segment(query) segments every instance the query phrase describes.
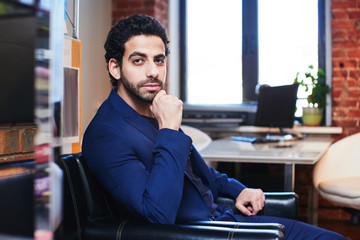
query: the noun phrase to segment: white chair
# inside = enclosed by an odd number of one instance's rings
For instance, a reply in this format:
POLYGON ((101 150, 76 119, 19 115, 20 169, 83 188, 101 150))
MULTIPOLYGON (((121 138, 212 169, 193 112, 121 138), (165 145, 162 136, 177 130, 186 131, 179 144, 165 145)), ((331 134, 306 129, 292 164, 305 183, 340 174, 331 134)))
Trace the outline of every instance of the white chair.
POLYGON ((212 140, 209 135, 202 131, 196 128, 189 126, 185 125, 181 125, 181 128, 184 132, 187 135, 192 138, 193 144, 198 151, 200 151, 205 148, 210 144, 212 140))
POLYGON ((359 222, 360 212, 360 133, 358 133, 344 138, 332 144, 326 153, 316 164, 314 170, 314 185, 320 195, 335 205, 351 209, 352 217, 351 221, 354 223, 359 222))

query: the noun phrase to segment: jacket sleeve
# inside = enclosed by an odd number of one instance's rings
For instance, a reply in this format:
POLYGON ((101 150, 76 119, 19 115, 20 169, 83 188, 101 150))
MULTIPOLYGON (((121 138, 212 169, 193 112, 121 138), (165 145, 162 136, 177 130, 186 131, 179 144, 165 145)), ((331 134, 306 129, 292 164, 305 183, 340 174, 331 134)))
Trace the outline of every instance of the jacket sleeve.
POLYGON ((242 190, 246 188, 247 187, 237 180, 233 178, 229 178, 225 173, 221 173, 206 164, 204 160, 197 150, 192 151, 194 155, 193 157, 197 159, 197 161, 201 162, 203 167, 200 167, 207 173, 202 176, 207 180, 204 182, 207 182, 212 192, 215 199, 219 196, 231 196, 232 198, 236 198, 240 193, 242 190))
POLYGON ((216 170, 209 166, 209 170, 211 177, 212 175, 212 180, 214 184, 213 188, 214 196, 215 198, 219 196, 230 196, 235 199, 236 199, 242 190, 246 188, 247 187, 237 180, 233 178, 229 178, 226 174, 218 172, 216 170))
POLYGON ((131 136, 109 126, 97 126, 96 130, 88 129, 84 136, 83 145, 83 154, 90 168, 115 199, 132 214, 137 217, 144 218, 153 223, 174 223, 176 218, 177 212, 181 202, 185 168, 187 159, 190 153, 191 145, 191 139, 183 133, 168 129, 163 129, 158 132, 155 143, 143 136, 131 136), (144 164, 144 159, 140 159, 145 157, 148 164, 144 164))

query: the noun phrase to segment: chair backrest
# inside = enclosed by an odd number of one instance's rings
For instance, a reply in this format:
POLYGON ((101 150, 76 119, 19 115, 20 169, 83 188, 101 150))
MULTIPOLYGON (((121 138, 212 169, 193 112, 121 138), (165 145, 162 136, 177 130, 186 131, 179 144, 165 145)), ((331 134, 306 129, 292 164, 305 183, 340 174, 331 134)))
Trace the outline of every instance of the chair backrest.
POLYGON ((19 237, 28 238, 32 237, 34 232, 34 180, 35 172, 34 170, 35 166, 33 161, 28 162, 9 164, 1 164, 0 169, 0 234, 7 234, 14 235, 19 237))
POLYGON ((198 151, 200 151, 205 148, 210 144, 212 140, 209 135, 199 129, 189 126, 185 125, 181 125, 181 128, 184 132, 186 134, 192 138, 193 144, 198 151))
POLYGON ((332 144, 328 150, 320 160, 316 164, 314 168, 314 184, 316 188, 322 180, 323 181, 339 178, 359 176, 360 162, 360 150, 359 146, 360 140, 360 133, 357 133, 346 137, 332 144))
POLYGON ((81 232, 87 220, 102 217, 121 217, 117 215, 113 201, 97 180, 88 169, 85 162, 80 153, 62 156, 57 163, 64 172, 63 195, 63 218, 60 235, 65 239, 81 239, 81 232))

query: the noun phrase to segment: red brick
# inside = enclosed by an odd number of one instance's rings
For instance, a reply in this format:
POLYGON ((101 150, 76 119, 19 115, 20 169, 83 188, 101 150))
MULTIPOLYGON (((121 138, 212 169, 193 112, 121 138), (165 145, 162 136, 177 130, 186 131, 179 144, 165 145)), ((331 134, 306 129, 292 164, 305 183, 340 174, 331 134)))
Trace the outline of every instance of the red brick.
POLYGON ((355 89, 359 87, 359 80, 353 78, 348 80, 348 84, 349 88, 355 89))
POLYGON ((357 58, 360 59, 360 49, 350 49, 348 53, 349 57, 353 58, 357 58))
POLYGON ((357 103, 358 105, 358 100, 354 99, 345 99, 344 102, 344 106, 351 107, 356 107, 357 103))
POLYGON ((344 109, 339 108, 337 109, 333 109, 333 114, 332 114, 335 120, 336 119, 342 117, 346 117, 347 115, 346 111, 344 111, 344 109))
POLYGON ((357 5, 356 1, 352 0, 353 1, 344 1, 332 0, 331 4, 331 8, 334 10, 335 9, 343 9, 356 8, 357 6, 357 5))
POLYGON ((348 14, 345 9, 337 9, 333 11, 332 10, 332 14, 334 21, 335 19, 340 20, 346 19, 348 18, 348 14))
POLYGON ((356 30, 359 30, 360 28, 360 20, 355 20, 354 22, 354 26, 356 30))
POLYGON ((336 98, 341 96, 342 95, 342 91, 337 89, 333 89, 332 92, 333 99, 334 98, 336 98))
POLYGON ((143 9, 144 7, 143 1, 132 1, 130 2, 129 3, 129 8, 134 9, 143 9))
POLYGON ((359 98, 360 96, 360 88, 352 88, 354 89, 350 89, 349 94, 351 97, 355 98, 359 98))
POLYGON ((334 49, 332 53, 332 57, 335 58, 342 58, 347 57, 347 55, 346 51, 345 51, 342 49, 334 49))
POLYGON ((150 9, 154 9, 155 1, 156 0, 144 0, 144 7, 147 9, 152 8, 150 9))
POLYGON ((348 136, 351 135, 355 134, 360 132, 359 121, 356 126, 358 127, 355 127, 348 129, 348 136))
POLYGON ((332 38, 333 40, 336 39, 334 40, 339 39, 346 39, 347 37, 348 31, 346 31, 342 29, 333 29, 332 32, 332 38))
POLYGON ((357 39, 341 38, 337 38, 339 39, 334 38, 333 41, 333 49, 341 50, 340 49, 346 50, 350 48, 356 49, 357 48, 359 44, 357 39))
POLYGON ((349 9, 348 14, 349 18, 352 19, 360 19, 360 9, 349 9))
POLYGON ((342 20, 336 20, 332 21, 332 25, 331 23, 333 29, 343 29, 347 30, 350 29, 354 29, 354 22, 350 20, 344 20, 340 19, 342 20))
POLYGON ((334 80, 333 78, 332 86, 333 90, 335 88, 341 87, 342 85, 342 81, 341 80, 339 81, 334 81, 334 80))
MULTIPOLYGON (((348 73, 349 71, 345 69, 341 68, 338 65, 338 70, 334 70, 332 75, 333 77, 333 82, 334 80, 334 79, 338 79, 342 80, 347 78, 349 76, 348 73)), ((335 67, 335 63, 333 61, 334 69, 335 67)), ((339 65, 337 62, 336 64, 339 65)))
POLYGON ((354 58, 354 60, 350 59, 346 59, 336 60, 333 59, 333 65, 336 66, 340 66, 342 68, 356 68, 357 66, 357 62, 354 58))
POLYGON ((351 117, 353 117, 360 118, 360 109, 353 109, 355 110, 351 109, 350 108, 348 116, 351 117))
POLYGON ((341 126, 345 128, 353 127, 356 126, 357 122, 357 120, 351 119, 344 119, 340 121, 334 121, 338 124, 335 125, 341 126))
POLYGON ((358 41, 360 38, 360 30, 359 32, 360 24, 359 26, 360 21, 356 21, 355 29, 353 30, 349 30, 347 33, 348 38, 353 41, 358 41))
MULTIPOLYGON (((134 4, 134 1, 133 1, 129 0, 123 0, 119 1, 113 1, 116 2, 116 9, 131 9, 132 4, 134 4)), ((137 2, 139 1, 135 1, 136 2, 137 2)))

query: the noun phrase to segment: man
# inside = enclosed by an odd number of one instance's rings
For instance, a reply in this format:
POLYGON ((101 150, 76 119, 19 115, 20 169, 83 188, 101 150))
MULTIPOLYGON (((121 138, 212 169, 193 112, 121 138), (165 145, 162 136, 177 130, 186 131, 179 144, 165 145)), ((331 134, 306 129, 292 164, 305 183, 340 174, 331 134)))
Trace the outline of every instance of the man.
POLYGON ((299 222, 285 219, 255 215, 264 207, 265 196, 260 189, 249 189, 239 182, 226 176, 207 166, 202 158, 193 146, 191 138, 183 133, 180 128, 182 117, 182 102, 175 97, 167 95, 163 88, 166 76, 166 58, 169 52, 166 30, 156 19, 142 15, 135 15, 118 22, 110 31, 105 46, 106 52, 105 56, 111 81, 114 88, 99 110, 87 129, 83 141, 83 154, 90 169, 116 200, 121 214, 132 219, 139 219, 155 223, 173 223, 177 221, 208 220, 250 222, 276 222, 286 225, 286 239, 345 239, 338 234, 299 222), (220 195, 227 195, 236 199, 236 206, 243 215, 236 214, 228 207, 215 204, 214 200, 220 195))

